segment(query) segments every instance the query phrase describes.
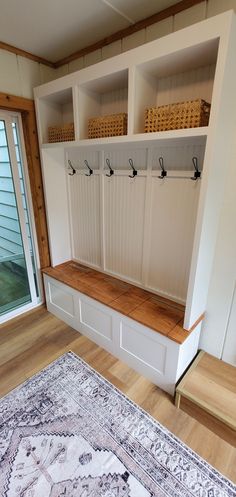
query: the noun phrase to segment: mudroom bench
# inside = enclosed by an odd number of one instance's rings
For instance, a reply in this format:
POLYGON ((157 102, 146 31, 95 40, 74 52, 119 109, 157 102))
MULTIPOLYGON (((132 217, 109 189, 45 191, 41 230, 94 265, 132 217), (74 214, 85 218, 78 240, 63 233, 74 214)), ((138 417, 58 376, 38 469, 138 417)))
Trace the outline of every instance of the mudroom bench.
POLYGON ((148 378, 154 383, 167 392, 174 394, 176 383, 197 352, 201 322, 196 324, 195 328, 188 331, 183 328, 184 307, 147 291, 102 273, 70 261, 52 268, 43 269, 47 306, 49 311, 80 332, 148 378))

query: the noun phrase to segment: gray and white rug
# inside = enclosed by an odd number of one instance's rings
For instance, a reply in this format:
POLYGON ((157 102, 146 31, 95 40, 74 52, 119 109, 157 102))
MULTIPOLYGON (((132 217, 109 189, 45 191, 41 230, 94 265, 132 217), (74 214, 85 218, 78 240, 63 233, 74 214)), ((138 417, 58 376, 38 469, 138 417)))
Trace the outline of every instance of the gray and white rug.
POLYGON ((199 457, 136 405, 127 398, 74 354, 68 352, 41 372, 0 400, 0 497, 217 497, 236 496, 236 487, 199 457))

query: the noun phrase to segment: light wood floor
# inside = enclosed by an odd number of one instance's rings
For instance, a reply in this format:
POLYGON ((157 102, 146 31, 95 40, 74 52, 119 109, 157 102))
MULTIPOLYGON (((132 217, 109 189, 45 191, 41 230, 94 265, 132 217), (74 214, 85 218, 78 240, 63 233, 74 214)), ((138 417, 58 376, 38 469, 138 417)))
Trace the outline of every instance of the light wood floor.
POLYGON ((187 414, 176 408, 172 398, 120 361, 115 358, 92 342, 47 312, 45 308, 40 308, 22 317, 18 318, 0 327, 0 396, 2 396, 19 384, 36 373, 59 356, 65 352, 71 350, 81 357, 135 402, 148 412, 190 447, 232 481, 236 483, 236 449, 209 430, 187 414))
POLYGON ((236 447, 236 368, 210 355, 205 352, 201 351, 177 387, 176 404, 192 416, 198 418, 200 410, 205 411, 200 414, 205 417, 205 425, 227 441, 236 447))

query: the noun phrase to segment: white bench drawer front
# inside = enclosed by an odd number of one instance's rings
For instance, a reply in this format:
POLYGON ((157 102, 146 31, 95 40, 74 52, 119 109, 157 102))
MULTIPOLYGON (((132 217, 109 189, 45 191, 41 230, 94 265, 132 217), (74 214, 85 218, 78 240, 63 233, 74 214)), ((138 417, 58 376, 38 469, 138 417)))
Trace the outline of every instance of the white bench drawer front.
POLYGON ((67 313, 70 317, 74 317, 74 302, 73 295, 70 294, 66 292, 60 288, 51 283, 49 283, 50 298, 50 302, 54 305, 58 307, 63 312, 67 313))
POLYGON ((166 355, 166 346, 162 344, 156 339, 155 340, 154 335, 151 331, 152 336, 149 336, 149 332, 144 332, 128 325, 124 322, 121 322, 120 329, 120 349, 137 360, 141 361, 144 365, 149 367, 159 374, 163 375, 165 373, 166 355))
POLYGON ((48 276, 44 275, 47 304, 48 310, 106 350, 127 363, 132 368, 166 391, 173 395, 176 382, 196 353, 201 325, 193 331, 187 340, 181 345, 124 315, 70 287, 48 276))
POLYGON ((105 307, 98 303, 98 304, 88 298, 80 296, 79 301, 79 313, 80 327, 81 331, 84 331, 86 335, 100 345, 111 350, 113 349, 112 336, 113 336, 112 331, 113 324, 112 321, 112 316, 109 312, 109 309, 105 307))
POLYGON ((45 279, 46 285, 45 285, 48 310, 55 314, 56 316, 64 321, 71 326, 76 327, 76 307, 75 298, 73 290, 57 281, 47 277, 45 279))

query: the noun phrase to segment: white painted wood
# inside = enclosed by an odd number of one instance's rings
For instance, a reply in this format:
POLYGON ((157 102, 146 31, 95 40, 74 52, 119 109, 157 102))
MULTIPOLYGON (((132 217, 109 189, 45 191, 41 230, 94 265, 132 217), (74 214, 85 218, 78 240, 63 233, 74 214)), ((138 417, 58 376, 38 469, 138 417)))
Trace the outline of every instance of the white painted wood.
POLYGON ((56 149, 44 150, 42 152, 42 166, 43 180, 45 195, 47 222, 49 238, 51 261, 52 267, 71 259, 71 248, 69 222, 69 211, 67 189, 67 181, 65 163, 64 150, 55 148, 56 149))
MULTIPOLYGON (((212 90, 214 80, 215 64, 213 65, 192 69, 186 72, 178 72, 178 65, 176 68, 176 74, 171 73, 169 77, 159 77, 158 69, 159 65, 157 59, 157 69, 154 64, 145 64, 136 68, 135 95, 135 104, 134 108, 135 116, 135 128, 134 132, 143 134, 145 122, 144 118, 145 114, 145 109, 152 107, 201 98, 211 103, 212 90)), ((182 68, 182 59, 180 62, 182 68)))
POLYGON ((74 290, 66 285, 62 284, 51 278, 46 277, 44 276, 45 290, 47 306, 48 310, 57 317, 69 325, 76 329, 76 324, 77 320, 76 313, 76 303, 75 294, 74 290))
POLYGON ((21 82, 19 73, 19 69, 17 61, 17 57, 16 55, 5 50, 0 49, 0 64, 1 70, 0 87, 0 91, 11 94, 18 95, 18 94, 22 95, 21 82))
POLYGON ((147 168, 147 148, 140 148, 136 149, 136 147, 130 147, 126 149, 122 148, 117 148, 113 147, 111 151, 105 151, 104 156, 104 168, 107 172, 109 171, 106 162, 107 159, 109 159, 111 167, 112 167, 115 173, 114 178, 118 171, 125 173, 132 176, 132 168, 128 159, 132 159, 134 167, 138 171, 145 171, 147 168))
POLYGON ((109 75, 118 71, 122 71, 126 68, 144 63, 148 60, 159 58, 160 62, 158 70, 163 77, 167 69, 166 58, 170 53, 174 52, 173 57, 170 61, 169 66, 173 68, 175 63, 182 59, 182 72, 190 68, 205 66, 211 63, 212 59, 212 44, 209 40, 216 39, 224 35, 229 30, 232 15, 230 11, 226 13, 190 27, 136 48, 126 53, 113 57, 111 67, 111 59, 105 60, 93 66, 88 67, 74 73, 65 76, 59 79, 36 88, 35 93, 35 98, 41 98, 62 89, 78 84, 78 79, 81 84, 97 78, 109 75), (181 50, 187 48, 187 52, 180 54, 181 50))
POLYGON ((199 189, 200 189, 200 182, 191 181, 187 179, 173 179, 161 180, 158 178, 152 178, 151 189, 151 198, 149 246, 148 265, 146 277, 146 286, 150 289, 169 297, 180 302, 185 303, 187 291, 192 249, 199 189))
POLYGON ((100 335, 100 337, 111 342, 112 338, 112 316, 105 307, 104 310, 91 299, 84 297, 80 297, 79 304, 80 302, 80 324, 91 332, 91 334, 100 335))
POLYGON ((193 331, 188 339, 181 345, 151 329, 146 327, 110 308, 48 276, 44 275, 48 310, 64 321, 119 358, 169 393, 173 395, 176 383, 180 376, 196 354, 200 328, 193 331))
POLYGON ((153 76, 149 74, 139 67, 137 67, 135 74, 135 91, 134 114, 134 133, 144 133, 145 117, 144 119, 146 109, 155 106, 158 84, 158 80, 153 76))
POLYGON ((215 253, 218 229, 225 189, 227 175, 231 165, 232 153, 232 148, 235 141, 236 131, 236 101, 234 96, 236 83, 236 69, 234 63, 236 36, 236 20, 235 15, 232 19, 232 30, 226 32, 220 39, 219 52, 218 56, 212 100, 212 105, 209 131, 206 148, 204 173, 202 181, 195 235, 186 309, 185 321, 184 325, 188 330, 202 313, 206 311, 208 293, 215 253))
MULTIPOLYGON (((67 148, 100 151, 107 153, 115 149, 122 150, 158 147, 186 146, 186 140, 189 146, 204 145, 206 139, 206 148, 191 262, 186 306, 185 327, 189 328, 205 310, 207 327, 203 332, 207 337, 207 329, 214 329, 213 323, 217 322, 215 309, 220 309, 225 333, 232 293, 232 271, 228 270, 225 287, 227 291, 226 296, 219 307, 219 285, 215 286, 220 274, 215 265, 220 262, 219 248, 215 254, 217 235, 219 240, 225 230, 220 228, 219 222, 223 205, 226 178, 229 171, 232 155, 232 145, 235 139, 235 126, 236 102, 234 97, 236 82, 236 72, 234 62, 236 35, 235 17, 232 12, 227 12, 134 49, 110 59, 101 62, 38 88, 35 90, 36 104, 38 111, 38 122, 42 121, 40 113, 40 102, 51 95, 73 88, 74 92, 78 87, 78 112, 80 116, 81 139, 73 143, 67 144, 67 148), (142 133, 142 114, 145 104, 145 98, 150 103, 158 97, 160 102, 194 96, 210 99, 212 93, 212 106, 209 127, 200 129, 179 130, 148 134, 142 133), (101 95, 127 87, 121 84, 123 75, 128 80, 129 73, 128 103, 129 119, 129 136, 92 140, 87 140, 86 120, 97 106, 98 115, 101 115, 101 95), (214 66, 216 68, 213 85, 214 66), (92 98, 86 94, 92 92, 92 98)), ((208 341, 210 349, 215 343, 222 344, 222 328, 217 327, 217 340, 214 333, 208 341)), ((142 278, 145 278, 145 262, 147 258, 143 253, 142 270, 142 278)), ((54 150, 54 145, 46 145, 42 150, 54 150)), ((222 224, 228 223, 227 218, 224 208, 222 224)), ((139 175, 149 179, 149 173, 145 171, 139 175)), ((190 168, 184 169, 182 164, 178 170, 190 172, 190 168)), ((56 148, 63 150, 65 145, 59 144, 56 148)), ((183 163, 187 162, 183 154, 183 163)))
POLYGON ((167 347, 159 339, 160 335, 151 333, 147 330, 140 330, 141 327, 129 324, 125 320, 120 322, 120 346, 125 357, 126 356, 131 356, 145 365, 151 367, 158 375, 165 375, 167 347), (146 346, 144 347, 144 341, 146 346))
POLYGON ((187 368, 190 363, 195 357, 199 349, 199 340, 202 326, 202 322, 200 322, 195 328, 193 332, 190 333, 189 337, 187 337, 184 343, 184 346, 181 346, 179 352, 178 365, 176 374, 176 378, 179 379, 187 368))
POLYGON ((72 89, 70 88, 57 93, 48 96, 43 99, 41 99, 39 103, 40 122, 41 138, 44 143, 48 143, 48 126, 61 126, 67 124, 74 123, 72 89))
POLYGON ((215 64, 210 65, 191 70, 190 71, 170 76, 166 78, 160 78, 158 82, 158 89, 156 99, 156 104, 157 106, 189 100, 194 100, 200 98, 205 100, 210 103, 212 98, 212 94, 215 70, 215 64))
POLYGON ((22 96, 28 98, 33 98, 33 88, 41 81, 40 68, 39 63, 24 57, 18 56, 17 58, 19 74, 21 84, 22 92, 22 96))
POLYGON ((120 276, 124 276, 131 281, 141 283, 142 275, 142 248, 143 240, 144 218, 145 186, 145 178, 139 177, 133 179, 123 176, 114 176, 111 178, 104 178, 104 205, 105 239, 105 270, 120 276))
MULTIPOLYGON (((235 223, 236 201, 235 190, 236 192, 236 177, 235 173, 236 153, 236 143, 234 141, 230 163, 230 167, 228 171, 223 204, 221 214, 214 259, 211 276, 207 300, 207 314, 203 324, 200 343, 202 349, 218 358, 222 358, 224 343, 227 339, 227 330, 230 316, 236 277, 236 266, 235 262, 236 246, 236 230, 233 229, 235 223)), ((232 342, 232 352, 234 349, 234 342, 232 342)))
POLYGON ((201 143, 205 143, 206 138, 208 135, 208 127, 200 127, 198 128, 193 128, 173 130, 162 132, 146 133, 131 135, 116 136, 107 138, 90 139, 83 139, 76 142, 73 141, 65 143, 56 143, 58 144, 48 143, 42 144, 42 149, 51 149, 58 148, 73 149, 104 150, 111 150, 114 148, 122 150, 123 149, 128 149, 132 147, 136 149, 158 145, 163 145, 168 143, 172 144, 176 144, 179 142, 185 144, 186 142, 191 145, 201 143))
POLYGON ((80 138, 84 139, 88 138, 88 122, 89 118, 99 117, 116 113, 127 112, 128 108, 128 71, 125 70, 87 83, 79 86, 79 111, 80 133, 80 138))
POLYGON ((231 306, 228 323, 223 351, 222 358, 225 362, 232 364, 234 366, 236 366, 236 287, 234 287, 234 291, 231 306))
POLYGON ((74 317, 75 311, 74 312, 74 307, 73 294, 69 293, 69 292, 64 290, 64 291, 60 288, 52 283, 49 284, 50 300, 51 304, 61 310, 65 313, 70 317, 74 317))
POLYGON ((69 177, 70 197, 70 210, 72 214, 71 221, 73 236, 73 257, 78 260, 84 263, 87 263, 96 267, 100 267, 101 265, 100 212, 100 187, 99 176, 92 175, 88 177, 83 174, 76 174, 76 175, 69 177))
POLYGON ((78 91, 79 119, 79 135, 80 139, 88 139, 88 119, 100 115, 100 95, 85 88, 80 87, 78 91))

